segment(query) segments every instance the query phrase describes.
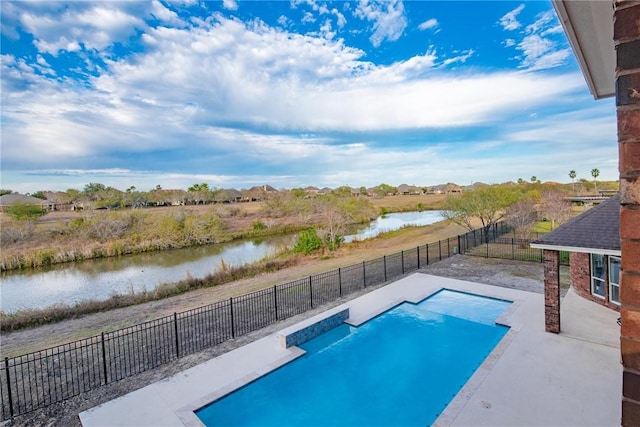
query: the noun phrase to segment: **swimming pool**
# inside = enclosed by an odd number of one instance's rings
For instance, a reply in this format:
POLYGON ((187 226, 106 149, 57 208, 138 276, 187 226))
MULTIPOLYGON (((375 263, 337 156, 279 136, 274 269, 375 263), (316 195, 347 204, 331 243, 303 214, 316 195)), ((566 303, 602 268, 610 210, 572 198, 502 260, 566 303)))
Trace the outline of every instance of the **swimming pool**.
POLYGON ((495 320, 506 310, 511 302, 448 290, 442 290, 418 304, 404 303, 374 318, 357 328, 344 324, 300 346, 306 351, 305 355, 195 412, 206 426, 342 425, 346 426, 361 425, 429 425, 435 420, 506 333, 507 327, 495 324, 495 320))

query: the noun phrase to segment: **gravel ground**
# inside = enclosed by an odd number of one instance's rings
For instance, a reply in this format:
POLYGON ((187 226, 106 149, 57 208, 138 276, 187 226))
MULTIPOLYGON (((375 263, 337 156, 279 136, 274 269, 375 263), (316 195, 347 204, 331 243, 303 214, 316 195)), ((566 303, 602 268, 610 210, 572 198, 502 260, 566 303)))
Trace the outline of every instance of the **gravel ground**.
MULTIPOLYGON (((187 356, 159 368, 99 388, 67 401, 44 408, 3 423, 8 426, 80 426, 78 413, 175 374, 212 358, 291 325, 382 286, 371 287, 315 309, 213 347, 199 353, 187 356)), ((456 256, 420 269, 423 273, 539 293, 543 293, 543 264, 465 256, 456 256)))

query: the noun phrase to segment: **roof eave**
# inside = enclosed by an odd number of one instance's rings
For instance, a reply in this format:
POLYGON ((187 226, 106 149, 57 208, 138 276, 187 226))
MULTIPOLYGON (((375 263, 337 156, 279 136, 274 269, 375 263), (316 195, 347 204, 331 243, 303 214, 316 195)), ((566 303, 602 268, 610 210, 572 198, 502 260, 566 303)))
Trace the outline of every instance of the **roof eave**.
POLYGON ((615 96, 615 50, 613 42, 613 11, 612 2, 603 1, 551 0, 559 18, 591 93, 595 99, 601 99, 615 96))
POLYGON ((532 248, 557 251, 562 251, 580 253, 592 253, 615 256, 621 256, 621 249, 612 249, 592 248, 578 247, 557 245, 536 243, 531 243, 530 245, 532 248))

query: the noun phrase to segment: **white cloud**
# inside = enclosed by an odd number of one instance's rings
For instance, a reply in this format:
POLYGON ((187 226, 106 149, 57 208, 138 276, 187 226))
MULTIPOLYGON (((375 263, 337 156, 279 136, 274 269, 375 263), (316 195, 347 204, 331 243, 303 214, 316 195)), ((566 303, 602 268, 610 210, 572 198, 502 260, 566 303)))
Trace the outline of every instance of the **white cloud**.
POLYGON ((225 9, 234 11, 238 9, 238 3, 234 0, 223 0, 223 6, 225 9))
POLYGON ((360 0, 354 14, 357 18, 373 21, 373 33, 370 38, 370 40, 374 47, 378 47, 384 40, 393 41, 398 40, 403 33, 407 25, 407 20, 404 14, 404 6, 401 0, 378 1, 374 0, 360 0))
POLYGON ((186 25, 178 16, 175 12, 169 9, 157 0, 153 0, 150 13, 158 19, 165 23, 173 25, 181 26, 186 25))
POLYGON ((517 19, 518 14, 523 10, 525 6, 524 4, 520 4, 520 5, 503 16, 501 17, 499 22, 503 29, 508 31, 512 31, 517 29, 521 27, 521 23, 517 19))
MULTIPOLYGON (((506 47, 514 47, 523 54, 516 57, 520 62, 519 67, 533 71, 554 68, 563 65, 570 56, 570 49, 566 47, 559 47, 561 40, 554 36, 563 32, 562 27, 558 24, 554 13, 550 10, 538 14, 534 22, 527 25, 523 30, 519 31, 520 39, 508 38, 501 43, 506 47)), ((506 30, 514 30, 521 27, 520 22, 515 21, 515 17, 525 6, 521 5, 502 17, 500 22, 506 30)))
MULTIPOLYGON (((440 146, 415 150, 403 148, 382 152, 369 140, 340 142, 323 131, 351 134, 412 129, 424 129, 493 124, 497 118, 547 103, 560 103, 585 85, 579 74, 552 75, 515 72, 462 74, 442 74, 439 67, 466 60, 473 51, 455 53, 453 58, 439 58, 433 47, 420 55, 388 65, 376 65, 367 61, 364 52, 346 45, 342 39, 329 40, 288 33, 257 21, 248 24, 214 15, 187 28, 146 28, 143 39, 148 51, 108 61, 87 86, 68 80, 48 80, 34 71, 34 66, 7 54, 2 56, 2 161, 28 169, 38 166, 50 169, 103 169, 88 163, 91 159, 110 159, 116 151, 124 152, 121 162, 136 162, 144 170, 155 168, 155 159, 143 157, 156 150, 175 153, 172 164, 200 161, 224 167, 259 161, 281 171, 280 165, 299 164, 299 182, 283 184, 345 184, 345 178, 366 185, 377 183, 384 164, 396 171, 398 181, 436 184, 440 173, 424 178, 425 163, 447 164, 450 170, 467 165, 477 181, 481 166, 497 171, 496 161, 444 156, 440 146), (183 152, 191 153, 189 159, 177 157, 183 152), (237 124, 238 130, 224 127, 229 123, 237 124), (313 134, 304 138, 297 136, 302 132, 313 134)), ((557 52, 532 38, 522 49, 537 62, 551 61, 557 52)), ((521 129, 510 134, 511 141, 524 140, 535 129, 521 129)), ((232 173, 221 171, 215 179, 226 182, 240 179, 232 173)), ((142 174, 154 184, 163 183, 161 173, 142 174)), ((260 181, 270 176, 285 183, 288 178, 269 172, 260 181)), ((123 165, 135 177, 135 166, 123 165)), ((492 141, 478 141, 488 148, 492 141)))
POLYGON ((563 64, 570 55, 569 48, 559 50, 555 50, 556 43, 546 38, 533 34, 523 38, 516 48, 523 52, 524 56, 520 66, 527 69, 535 70, 553 68, 563 64))
POLYGON ((304 15, 301 21, 305 23, 312 23, 316 21, 316 20, 313 14, 312 13, 307 11, 304 15))
POLYGON ((468 59, 474 55, 475 51, 473 50, 468 50, 468 51, 461 53, 461 54, 444 60, 441 65, 444 67, 456 63, 465 63, 468 59))
POLYGON ((545 30, 541 33, 542 36, 546 36, 558 34, 563 34, 564 30, 560 24, 559 24, 545 30))
POLYGON ((538 14, 534 23, 527 25, 525 29, 526 33, 538 33, 542 30, 547 27, 548 24, 554 20, 555 15, 552 11, 549 11, 538 14))
MULTIPOLYGON (((65 9, 63 4, 54 3, 52 7, 59 7, 61 10, 54 10, 49 13, 37 13, 26 10, 20 14, 20 24, 33 35, 35 45, 40 51, 56 55, 62 50, 73 51, 79 50, 81 43, 87 49, 103 50, 116 41, 125 39, 135 32, 137 28, 145 28, 146 24, 135 16, 117 8, 118 4, 108 3, 101 3, 94 5, 81 3, 78 7, 65 9)), ((154 7, 156 11, 160 10, 155 3, 148 3, 148 7, 154 7)))
POLYGON ((287 16, 283 15, 282 15, 277 19, 278 24, 284 27, 289 26, 291 22, 291 21, 287 16))
POLYGON ((438 26, 438 22, 436 18, 432 18, 430 19, 425 21, 420 24, 419 23, 418 29, 422 30, 426 30, 435 28, 438 26))

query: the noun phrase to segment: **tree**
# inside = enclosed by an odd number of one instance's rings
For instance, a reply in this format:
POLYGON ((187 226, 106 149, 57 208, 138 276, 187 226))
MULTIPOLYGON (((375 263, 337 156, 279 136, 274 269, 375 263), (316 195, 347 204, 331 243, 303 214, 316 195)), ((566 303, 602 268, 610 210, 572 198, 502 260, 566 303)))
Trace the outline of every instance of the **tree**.
POLYGON ((535 199, 528 197, 518 201, 506 208, 505 217, 508 224, 514 228, 516 237, 527 240, 531 237, 532 225, 536 222, 535 199))
POLYGON ((569 175, 572 181, 572 187, 574 194, 575 192, 575 179, 577 175, 575 171, 576 170, 570 170, 569 175))
POLYGON ((591 174, 594 179, 594 191, 597 196, 597 177, 599 176, 600 172, 597 168, 595 168, 591 170, 591 174))
POLYGON ((42 200, 46 200, 47 198, 43 191, 37 191, 35 192, 30 194, 31 196, 42 200))
POLYGON ((98 193, 106 190, 106 186, 104 184, 96 183, 88 183, 90 184, 86 184, 82 192, 88 195, 98 193))
POLYGON ((368 195, 368 191, 366 187, 365 186, 361 186, 359 189, 360 195, 362 196, 366 196, 368 195))
POLYGON ((0 189, 0 196, 8 194, 12 194, 13 192, 12 190, 8 189, 0 189))
POLYGON ((519 200, 523 197, 521 192, 506 186, 498 185, 487 186, 479 186, 472 190, 457 194, 450 195, 446 197, 443 203, 442 216, 449 221, 466 227, 471 231, 477 227, 477 221, 479 221, 484 229, 488 239, 488 233, 493 225, 504 218, 506 208, 519 200))
POLYGON ((571 214, 571 203, 567 198, 564 192, 557 190, 549 190, 541 193, 541 206, 546 218, 548 218, 551 222, 551 228, 554 229, 556 224, 560 224, 569 218, 571 214))
POLYGON ((332 192, 333 194, 338 196, 341 197, 350 197, 352 193, 352 191, 351 187, 347 186, 342 186, 335 188, 332 192))
POLYGON ((201 184, 196 183, 188 188, 187 190, 190 195, 190 199, 196 204, 200 204, 201 203, 205 204, 212 199, 214 194, 209 187, 207 183, 199 183, 201 184))
POLYGON ((389 194, 394 194, 397 192, 397 188, 387 184, 383 183, 374 188, 374 193, 380 197, 383 197, 389 194))
POLYGON ((530 180, 531 180, 532 183, 536 183, 538 180, 536 176, 534 176, 536 175, 532 176, 530 180))
POLYGON ((524 182, 523 178, 518 178, 517 183, 519 184, 523 184, 524 182))

